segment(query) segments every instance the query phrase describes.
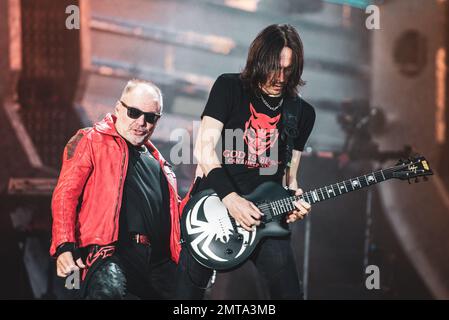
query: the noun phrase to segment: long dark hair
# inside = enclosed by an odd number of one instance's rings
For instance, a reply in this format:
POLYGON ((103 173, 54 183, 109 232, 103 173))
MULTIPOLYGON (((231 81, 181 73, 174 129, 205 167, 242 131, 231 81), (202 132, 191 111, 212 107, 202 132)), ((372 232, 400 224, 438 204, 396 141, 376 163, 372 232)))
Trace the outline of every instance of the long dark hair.
POLYGON ((274 24, 267 27, 259 33, 252 43, 249 49, 246 65, 241 74, 241 78, 247 87, 257 94, 261 93, 260 85, 265 85, 271 72, 279 73, 281 69, 280 63, 280 55, 283 48, 288 47, 293 51, 292 60, 291 71, 286 80, 285 93, 289 96, 297 96, 299 87, 305 84, 302 77, 304 62, 304 54, 302 41, 298 33, 294 27, 288 24, 274 24))

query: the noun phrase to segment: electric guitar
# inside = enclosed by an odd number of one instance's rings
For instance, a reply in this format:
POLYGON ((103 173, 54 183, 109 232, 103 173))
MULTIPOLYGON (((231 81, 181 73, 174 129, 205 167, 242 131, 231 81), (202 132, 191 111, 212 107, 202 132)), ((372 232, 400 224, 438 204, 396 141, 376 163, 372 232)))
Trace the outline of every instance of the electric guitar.
POLYGON ((227 270, 232 269, 246 261, 263 237, 280 237, 289 235, 290 231, 286 222, 286 215, 295 209, 294 202, 301 200, 313 204, 339 196, 349 192, 358 190, 394 178, 403 180, 418 179, 421 175, 425 179, 433 173, 424 157, 416 157, 405 161, 400 161, 396 166, 386 169, 377 171, 344 181, 305 192, 299 196, 294 196, 279 184, 272 182, 267 182, 260 185, 251 193, 243 197, 256 205, 263 214, 260 226, 256 227, 252 231, 248 231, 237 225, 235 221, 217 195, 211 188, 197 193, 191 197, 184 208, 181 219, 181 228, 183 239, 194 258, 203 266, 217 270, 227 270))

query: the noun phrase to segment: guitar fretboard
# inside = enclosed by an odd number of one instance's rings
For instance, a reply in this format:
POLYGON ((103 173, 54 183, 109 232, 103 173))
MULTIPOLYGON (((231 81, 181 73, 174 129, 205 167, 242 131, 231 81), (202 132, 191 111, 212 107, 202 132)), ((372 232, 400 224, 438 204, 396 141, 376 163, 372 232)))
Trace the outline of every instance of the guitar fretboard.
POLYGON ((386 169, 373 172, 354 178, 308 191, 299 196, 292 196, 274 201, 264 204, 269 206, 273 215, 278 216, 290 212, 296 208, 294 202, 301 200, 313 204, 326 200, 354 191, 385 181, 391 178, 391 169, 386 169))

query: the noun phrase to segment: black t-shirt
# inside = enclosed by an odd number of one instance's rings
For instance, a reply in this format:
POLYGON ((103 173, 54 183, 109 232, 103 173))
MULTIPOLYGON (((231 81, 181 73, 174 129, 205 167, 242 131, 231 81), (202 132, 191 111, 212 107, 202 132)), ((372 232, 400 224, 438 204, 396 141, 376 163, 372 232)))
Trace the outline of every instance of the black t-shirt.
POLYGON ((128 144, 129 158, 127 173, 123 192, 122 205, 120 215, 120 234, 119 238, 126 241, 129 233, 138 233, 147 235, 150 239, 153 252, 157 256, 165 255, 169 252, 170 222, 169 199, 168 183, 158 161, 154 158, 145 146, 138 147, 128 144))
MULTIPOLYGON (((222 165, 228 174, 237 191, 242 194, 247 194, 253 191, 260 184, 267 181, 275 181, 281 183, 285 167, 285 154, 286 142, 280 138, 283 126, 282 119, 283 102, 277 110, 276 108, 281 102, 286 101, 287 97, 271 97, 267 95, 257 96, 245 87, 239 74, 224 74, 218 77, 212 88, 205 108, 201 117, 209 116, 222 122, 224 126, 221 137, 222 143, 217 145, 217 153, 222 159, 222 165)), ((294 150, 303 151, 306 142, 312 130, 315 120, 315 111, 311 105, 302 100, 300 105, 298 101, 299 114, 298 129, 299 135, 294 144, 294 150)), ((200 184, 199 190, 209 188, 206 177, 200 184)))

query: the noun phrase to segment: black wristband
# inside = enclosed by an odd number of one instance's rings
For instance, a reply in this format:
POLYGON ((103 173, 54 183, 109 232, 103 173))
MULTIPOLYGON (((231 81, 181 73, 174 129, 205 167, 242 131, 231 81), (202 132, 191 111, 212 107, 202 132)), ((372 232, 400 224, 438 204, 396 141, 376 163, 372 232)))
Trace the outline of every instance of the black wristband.
POLYGON ((232 184, 226 172, 222 167, 218 167, 211 170, 207 175, 207 180, 209 184, 214 190, 217 194, 220 199, 221 200, 229 194, 236 191, 232 184))
POLYGON ((57 247, 55 256, 57 257, 61 254, 69 251, 73 253, 75 251, 76 247, 75 243, 69 242, 67 242, 62 244, 57 247))

